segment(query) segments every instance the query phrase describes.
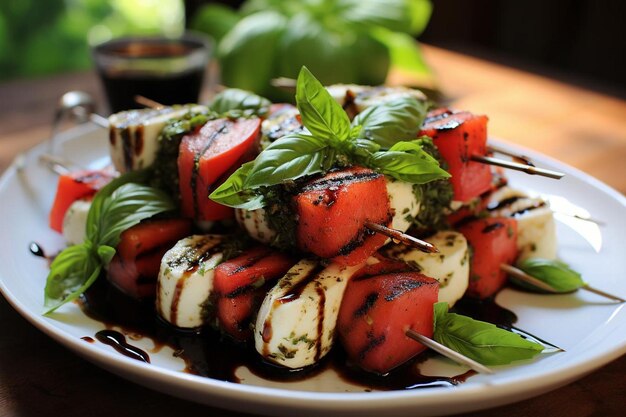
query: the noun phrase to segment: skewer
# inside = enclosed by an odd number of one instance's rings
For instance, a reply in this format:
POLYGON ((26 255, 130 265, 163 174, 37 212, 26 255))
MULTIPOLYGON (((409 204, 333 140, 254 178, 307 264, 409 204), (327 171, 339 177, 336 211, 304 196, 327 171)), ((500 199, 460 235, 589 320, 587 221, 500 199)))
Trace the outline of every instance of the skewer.
MULTIPOLYGON (((550 293, 558 293, 548 284, 536 278, 513 266, 505 264, 501 264, 500 269, 520 280, 535 286, 550 293)), ((626 302, 626 300, 598 289, 592 287, 586 284, 580 288, 620 303, 626 302)))
POLYGON ((406 336, 420 343, 450 359, 458 363, 466 365, 475 371, 487 374, 493 374, 494 372, 489 368, 445 346, 409 328, 405 333, 406 336))
POLYGON ((491 153, 497 153, 505 155, 511 157, 513 160, 529 166, 536 166, 532 160, 528 157, 524 155, 520 155, 516 154, 498 146, 494 145, 488 145, 487 151, 491 153))
POLYGON ((76 169, 82 169, 82 168, 71 162, 56 156, 49 154, 43 154, 39 156, 39 162, 45 165, 49 169, 53 172, 58 175, 64 175, 68 174, 76 169))
POLYGON ((160 109, 165 107, 165 105, 148 98, 141 95, 135 95, 134 98, 135 102, 149 108, 156 109, 160 109))
POLYGON ((539 175, 559 180, 566 174, 559 172, 536 167, 533 165, 528 165, 512 161, 508 161, 488 156, 472 155, 470 158, 472 161, 507 168, 524 172, 531 175, 539 175))
POLYGON ((369 221, 365 223, 366 228, 389 237, 394 241, 398 241, 406 245, 428 253, 439 253, 439 250, 432 244, 409 235, 398 230, 394 229, 369 221))

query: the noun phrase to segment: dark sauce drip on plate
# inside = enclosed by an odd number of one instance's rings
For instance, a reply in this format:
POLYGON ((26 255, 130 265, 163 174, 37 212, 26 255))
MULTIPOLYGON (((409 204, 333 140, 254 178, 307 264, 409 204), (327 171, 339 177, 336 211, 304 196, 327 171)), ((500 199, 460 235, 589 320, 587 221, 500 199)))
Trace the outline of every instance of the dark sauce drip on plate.
POLYGON ((302 369, 292 370, 264 361, 251 345, 234 341, 218 331, 208 327, 191 330, 176 328, 158 317, 154 308, 154 299, 138 301, 126 296, 108 282, 105 276, 101 276, 81 298, 80 307, 89 317, 103 323, 106 329, 97 333, 94 337, 102 343, 107 343, 124 355, 149 362, 149 355, 125 340, 133 338, 148 338, 156 345, 150 352, 158 352, 164 346, 171 347, 175 356, 185 360, 185 372, 224 381, 237 383, 244 382, 236 374, 237 368, 246 367, 254 376, 271 381, 297 381, 309 379, 331 368, 345 382, 362 387, 364 391, 379 390, 404 390, 440 387, 453 387, 475 374, 471 371, 452 377, 421 375, 418 365, 432 354, 427 352, 385 375, 376 375, 365 372, 350 363, 343 349, 335 347, 316 364, 302 369))
POLYGON ((31 242, 29 245, 29 251, 35 256, 43 258, 47 260, 49 267, 56 256, 57 255, 48 255, 41 246, 41 245, 35 242, 31 242))

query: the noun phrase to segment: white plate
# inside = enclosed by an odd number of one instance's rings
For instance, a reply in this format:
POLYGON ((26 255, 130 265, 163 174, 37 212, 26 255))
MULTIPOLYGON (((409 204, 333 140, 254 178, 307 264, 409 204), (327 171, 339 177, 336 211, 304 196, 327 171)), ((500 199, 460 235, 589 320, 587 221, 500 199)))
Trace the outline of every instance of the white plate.
MULTIPOLYGON (((143 385, 190 400, 230 409, 264 414, 314 416, 326 411, 336 415, 380 416, 407 415, 442 415, 493 407, 531 397, 566 384, 626 353, 626 309, 598 296, 580 291, 574 294, 555 296, 534 295, 506 289, 499 294, 497 302, 519 314, 518 326, 565 349, 563 353, 540 355, 537 360, 497 369, 494 376, 477 375, 457 387, 385 392, 363 392, 363 387, 350 387, 329 371, 305 382, 277 384, 255 380, 242 370, 238 375, 245 378, 244 384, 229 383, 182 373, 184 365, 166 349, 150 354, 153 364, 146 364, 124 357, 103 344, 84 342, 81 337, 94 335, 103 325, 88 318, 73 304, 65 306, 51 317, 42 317, 43 291, 47 270, 47 262, 28 253, 29 242, 36 241, 49 251, 63 247, 61 238, 47 228, 47 215, 56 185, 56 177, 37 163, 38 156, 48 148, 42 144, 16 160, 0 180, 0 289, 11 304, 34 325, 56 340, 97 365, 143 385)), ((626 298, 626 262, 624 240, 626 229, 626 199, 614 190, 583 173, 541 155, 524 149, 523 153, 533 157, 541 166, 568 173, 564 179, 557 181, 510 172, 510 182, 517 187, 545 194, 565 197, 569 202, 586 209, 596 218, 604 222, 603 226, 559 215, 560 256, 578 270, 591 285, 626 298)), ((107 163, 106 132, 89 126, 82 126, 63 134, 59 150, 64 157, 84 166, 101 166, 107 163)), ((442 360, 435 360, 427 365, 439 372, 460 373, 464 370, 442 360)), ((133 343, 147 350, 152 348, 149 339, 133 343)), ((520 149, 503 143, 497 144, 515 150, 520 149)))

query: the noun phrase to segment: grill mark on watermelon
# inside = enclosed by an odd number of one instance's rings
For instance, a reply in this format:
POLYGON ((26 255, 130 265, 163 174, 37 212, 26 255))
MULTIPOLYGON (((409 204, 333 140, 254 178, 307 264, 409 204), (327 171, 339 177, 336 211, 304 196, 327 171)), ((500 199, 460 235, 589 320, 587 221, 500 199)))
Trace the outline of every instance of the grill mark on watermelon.
POLYGON ((245 264, 239 266, 229 273, 228 275, 231 276, 244 271, 249 268, 253 266, 261 260, 269 255, 270 251, 267 247, 266 250, 254 256, 247 258, 245 264))
POLYGON ((194 155, 193 166, 190 183, 192 193, 194 217, 197 217, 199 210, 199 205, 197 191, 197 182, 200 165, 200 161, 202 157, 210 148, 219 136, 228 132, 229 121, 223 121, 218 129, 215 130, 208 138, 206 145, 202 149, 202 150, 194 155))
POLYGON ((254 283, 248 284, 244 286, 242 286, 226 294, 224 297, 230 299, 236 298, 242 295, 252 292, 258 288, 259 288, 259 284, 256 282, 254 283))
POLYGON ((364 360, 367 354, 378 346, 382 345, 385 341, 387 336, 383 335, 376 337, 374 335, 371 331, 367 333, 368 344, 358 353, 358 357, 362 360, 364 360))
POLYGON ((364 301, 362 305, 357 308, 353 313, 353 318, 359 318, 363 316, 374 306, 377 301, 379 297, 379 293, 375 292, 371 292, 373 293, 368 294, 364 301))
POLYGON ((485 227, 481 232, 485 234, 492 232, 501 228, 504 227, 504 224, 499 222, 496 222, 485 227))
POLYGON ((431 123, 433 123, 446 118, 452 115, 453 115, 453 111, 449 109, 441 109, 444 110, 440 113, 428 113, 432 115, 429 115, 426 117, 423 123, 423 125, 427 125, 431 123))
POLYGON ((404 279, 399 282, 398 285, 394 285, 392 288, 392 291, 385 296, 385 301, 389 302, 393 301, 398 298, 404 294, 413 290, 420 287, 426 283, 421 281, 410 279, 404 279))
MULTIPOLYGON (((338 252, 337 256, 344 256, 349 254, 356 249, 364 244, 366 238, 372 236, 376 234, 376 232, 364 226, 357 234, 354 238, 341 248, 338 252)), ((393 217, 393 213, 388 213, 387 219, 379 224, 385 226, 389 225, 392 221, 393 217)))
POLYGON ((332 187, 338 187, 357 182, 363 182, 378 178, 382 175, 376 172, 363 172, 355 174, 351 173, 346 173, 346 175, 317 181, 305 185, 300 192, 303 193, 312 191, 316 191, 328 189, 332 187))

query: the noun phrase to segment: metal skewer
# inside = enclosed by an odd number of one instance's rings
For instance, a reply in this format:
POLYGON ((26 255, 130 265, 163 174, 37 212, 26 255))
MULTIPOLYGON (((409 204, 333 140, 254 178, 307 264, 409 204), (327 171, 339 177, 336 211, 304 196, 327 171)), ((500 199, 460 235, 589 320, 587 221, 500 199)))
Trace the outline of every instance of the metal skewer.
MULTIPOLYGON (((501 264, 500 269, 514 277, 548 292, 553 293, 559 293, 546 283, 526 273, 520 269, 510 265, 505 264, 501 264)), ((580 288, 610 299, 617 302, 622 303, 626 302, 624 299, 597 289, 585 284, 580 288)))
POLYGON ((431 253, 439 253, 439 250, 435 246, 428 242, 421 240, 395 229, 390 228, 373 222, 365 222, 365 226, 369 229, 377 233, 379 233, 389 237, 394 240, 398 241, 408 246, 416 248, 424 252, 431 253))
POLYGON ((469 158, 476 162, 503 167, 524 172, 531 175, 539 175, 555 179, 560 179, 566 174, 559 172, 536 167, 533 165, 528 165, 512 161, 508 161, 488 156, 477 155, 473 155, 469 158))
POLYGON ((445 346, 409 328, 405 333, 406 336, 420 343, 450 359, 458 363, 466 365, 475 371, 487 374, 493 374, 494 372, 489 368, 445 346))
POLYGON ((487 150, 489 152, 502 154, 510 157, 516 161, 529 166, 536 166, 532 160, 528 157, 524 155, 519 155, 509 151, 496 145, 488 145, 487 150))

